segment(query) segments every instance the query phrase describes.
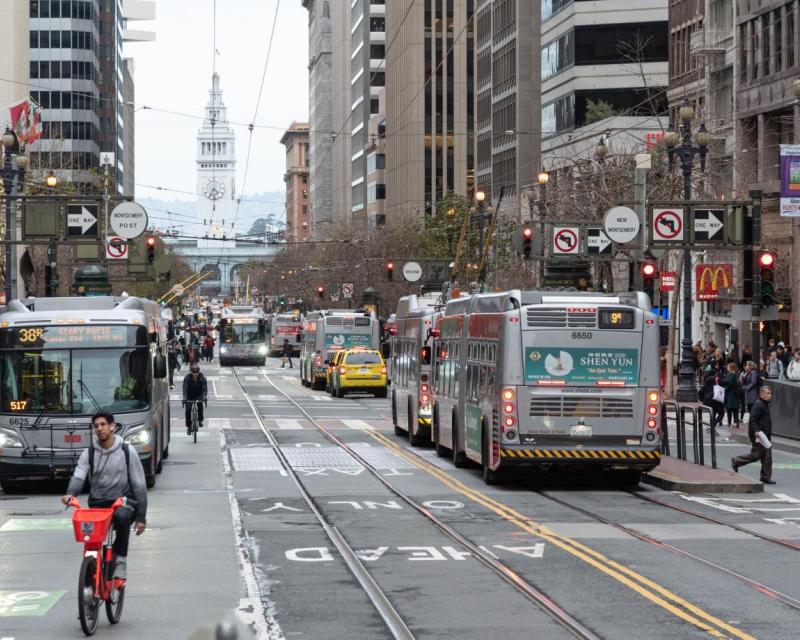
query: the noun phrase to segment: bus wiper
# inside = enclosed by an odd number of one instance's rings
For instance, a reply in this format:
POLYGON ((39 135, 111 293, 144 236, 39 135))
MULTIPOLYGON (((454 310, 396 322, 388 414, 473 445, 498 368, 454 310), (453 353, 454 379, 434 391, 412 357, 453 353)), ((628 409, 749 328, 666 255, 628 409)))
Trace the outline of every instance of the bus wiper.
MULTIPOLYGON (((52 408, 59 406, 59 402, 51 402, 43 405, 32 426, 32 428, 37 428, 39 423, 46 413, 52 408)), ((64 380, 58 385, 59 396, 67 382, 68 381, 64 380)))
POLYGON ((86 384, 83 382, 82 376, 83 362, 81 362, 80 367, 80 377, 77 381, 82 390, 85 391, 88 396, 94 405, 96 412, 101 412, 102 410, 100 406, 86 384))

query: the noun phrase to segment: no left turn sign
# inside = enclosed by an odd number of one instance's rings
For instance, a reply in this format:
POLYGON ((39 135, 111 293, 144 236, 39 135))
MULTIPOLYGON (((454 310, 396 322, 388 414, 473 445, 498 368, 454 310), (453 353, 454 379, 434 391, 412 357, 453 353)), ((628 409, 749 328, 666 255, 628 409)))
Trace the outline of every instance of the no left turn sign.
POLYGON ((672 242, 681 243, 684 239, 684 210, 681 208, 654 208, 652 220, 652 238, 654 242, 672 242))
POLYGON ((579 228, 575 227, 554 227, 553 244, 553 253, 563 255, 579 254, 579 228))
POLYGON ((105 247, 106 258, 110 260, 123 260, 128 258, 128 246, 123 238, 116 236, 108 237, 105 247))

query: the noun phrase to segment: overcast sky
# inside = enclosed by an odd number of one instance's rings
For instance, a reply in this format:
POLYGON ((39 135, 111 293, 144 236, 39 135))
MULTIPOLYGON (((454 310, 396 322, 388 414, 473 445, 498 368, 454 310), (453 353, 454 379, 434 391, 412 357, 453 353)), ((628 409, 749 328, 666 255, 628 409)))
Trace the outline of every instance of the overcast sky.
MULTIPOLYGON (((192 195, 149 189, 141 185, 155 185, 195 193, 195 137, 201 120, 141 108, 142 105, 201 116, 207 103, 212 74, 213 28, 213 0, 156 0, 156 21, 129 24, 130 28, 155 30, 155 42, 126 44, 124 55, 135 59, 136 143, 136 195, 169 199, 195 199, 192 195)), ((285 152, 279 141, 283 131, 293 120, 308 121, 308 43, 307 12, 298 0, 280 0, 274 40, 256 124, 274 126, 278 129, 255 129, 244 195, 267 191, 283 191, 285 152)), ((216 45, 219 52, 216 63, 229 119, 246 125, 235 126, 237 151, 237 192, 242 193, 248 136, 246 124, 253 120, 277 0, 217 0, 216 45)))

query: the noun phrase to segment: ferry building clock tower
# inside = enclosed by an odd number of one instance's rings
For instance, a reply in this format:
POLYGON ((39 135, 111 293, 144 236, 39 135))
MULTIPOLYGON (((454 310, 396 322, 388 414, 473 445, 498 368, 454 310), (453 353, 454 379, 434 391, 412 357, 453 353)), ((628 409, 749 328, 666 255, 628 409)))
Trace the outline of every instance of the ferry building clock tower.
POLYGON ((203 248, 222 247, 233 248, 236 244, 231 241, 222 242, 221 237, 233 238, 235 234, 233 227, 236 206, 235 177, 235 134, 227 122, 227 115, 220 87, 219 75, 215 72, 212 77, 212 87, 209 93, 209 100, 205 110, 205 119, 197 134, 197 187, 198 201, 197 214, 202 236, 209 238, 198 240, 198 247, 203 248))

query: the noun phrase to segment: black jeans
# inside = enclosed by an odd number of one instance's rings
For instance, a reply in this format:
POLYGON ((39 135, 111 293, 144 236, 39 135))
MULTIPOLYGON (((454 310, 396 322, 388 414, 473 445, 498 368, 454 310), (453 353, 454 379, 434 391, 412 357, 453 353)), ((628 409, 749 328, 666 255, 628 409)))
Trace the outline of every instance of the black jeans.
MULTIPOLYGON (((193 401, 187 400, 185 406, 185 415, 186 427, 189 428, 192 426, 191 420, 192 404, 193 401)), ((198 420, 201 424, 204 418, 203 415, 203 404, 202 400, 198 400, 198 420)))
POLYGON ((739 408, 734 409, 728 408, 726 410, 726 417, 728 426, 732 425, 732 422, 738 426, 740 422, 739 413, 739 408))
MULTIPOLYGON (((112 522, 115 534, 114 541, 112 547, 113 551, 116 556, 127 556, 129 543, 131 526, 134 519, 134 512, 132 508, 126 505, 115 510, 112 522)), ((102 501, 94 500, 90 497, 88 502, 89 508, 109 508, 113 504, 114 500, 104 500, 102 501)))
POLYGON ((760 461, 761 465, 760 478, 762 482, 771 480, 772 474, 772 449, 765 449, 760 443, 756 442, 751 444, 751 449, 750 453, 739 456, 732 459, 733 464, 738 468, 750 463, 760 461))

